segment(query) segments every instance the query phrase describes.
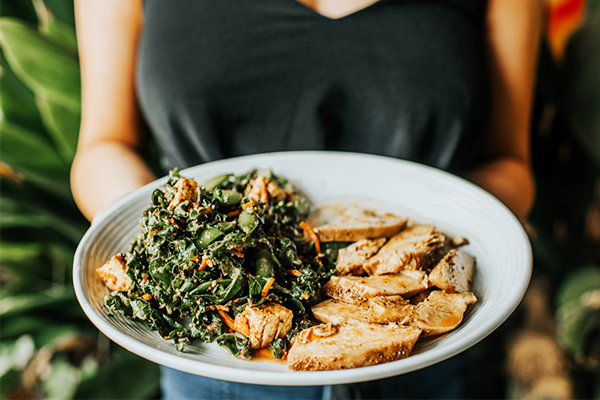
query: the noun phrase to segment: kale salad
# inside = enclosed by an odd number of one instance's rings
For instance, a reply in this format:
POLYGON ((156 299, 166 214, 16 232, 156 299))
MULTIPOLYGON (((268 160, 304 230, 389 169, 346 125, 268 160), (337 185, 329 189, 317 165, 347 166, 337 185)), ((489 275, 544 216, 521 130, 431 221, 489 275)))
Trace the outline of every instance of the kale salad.
POLYGON ((273 336, 269 346, 277 359, 286 356, 291 336, 312 325, 310 306, 320 301, 321 288, 335 272, 335 261, 340 243, 331 243, 321 248, 317 237, 306 222, 310 212, 310 204, 307 198, 287 180, 267 170, 253 170, 241 175, 225 174, 202 183, 181 176, 177 170, 172 170, 166 184, 153 192, 150 206, 141 217, 142 232, 136 237, 128 252, 118 254, 97 270, 111 292, 104 300, 110 313, 123 315, 130 319, 144 321, 165 339, 174 341, 180 351, 193 340, 218 343, 237 357, 250 358, 259 346, 252 346, 249 333, 235 326, 245 310, 263 305, 277 306, 289 313, 288 328, 273 336), (305 241, 305 234, 315 240, 305 241))

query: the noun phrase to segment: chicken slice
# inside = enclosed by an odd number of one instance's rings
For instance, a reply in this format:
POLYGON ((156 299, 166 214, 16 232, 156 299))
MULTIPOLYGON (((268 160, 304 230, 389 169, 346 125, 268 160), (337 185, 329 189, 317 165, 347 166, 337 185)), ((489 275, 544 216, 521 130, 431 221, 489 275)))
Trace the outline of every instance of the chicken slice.
POLYGON ((376 239, 362 239, 352 244, 345 248, 339 250, 337 260, 337 264, 336 268, 339 274, 343 275, 348 274, 361 274, 364 272, 362 267, 365 261, 376 253, 384 244, 387 238, 380 238, 376 239))
POLYGON ((467 253, 452 249, 445 256, 430 273, 429 279, 432 284, 449 293, 459 293, 468 292, 473 278, 475 267, 475 258, 467 253))
POLYGON ((386 325, 355 323, 357 324, 333 326, 329 324, 312 327, 300 332, 297 336, 287 356, 288 367, 293 370, 316 371, 354 368, 388 362, 404 358, 409 356, 421 332, 419 328, 400 326, 394 324, 386 325))
POLYGON ((361 322, 365 323, 370 321, 369 314, 369 309, 355 305, 345 303, 334 300, 326 300, 311 307, 314 317, 319 321, 325 323, 330 323, 338 325, 344 323, 348 323, 361 322))
POLYGON ((194 202, 197 200, 197 190, 198 186, 195 180, 181 177, 179 179, 173 187, 176 191, 175 195, 168 205, 168 210, 172 210, 178 205, 185 201, 194 202))
POLYGON ((367 313, 369 322, 383 324, 393 322, 400 322, 411 317, 414 311, 414 308, 409 301, 400 296, 378 296, 369 300, 368 305, 368 313, 367 313))
POLYGON ((468 306, 478 301, 473 293, 449 294, 439 290, 433 292, 423 301, 415 305, 397 296, 377 297, 369 301, 369 318, 372 323, 385 323, 396 322, 403 325, 408 325, 421 329, 423 337, 443 334, 456 328, 461 322, 468 306))
POLYGON ((247 306, 242 313, 235 317, 234 324, 234 329, 249 338, 252 348, 260 348, 267 347, 272 341, 283 337, 288 333, 292 326, 293 312, 277 303, 267 303, 259 306, 247 306))
MULTIPOLYGON (((406 219, 389 213, 378 215, 371 211, 363 210, 362 215, 350 216, 346 216, 339 220, 325 225, 320 226, 314 229, 321 242, 341 241, 350 242, 354 242, 363 239, 390 237, 394 235, 406 226, 406 219)), ((309 236, 305 235, 305 240, 310 240, 309 236)))
POLYGON ((406 229, 390 239, 379 251, 375 256, 366 261, 362 268, 370 275, 377 275, 395 273, 404 270, 418 270, 428 266, 432 261, 435 256, 436 250, 444 245, 445 236, 434 227, 430 225, 417 225, 406 229))
POLYGON ((103 281, 106 286, 112 291, 128 291, 132 285, 132 279, 126 274, 126 265, 121 254, 117 254, 96 271, 103 281))
POLYGON ((465 293, 449 294, 442 291, 433 291, 427 299, 417 305, 413 321, 410 325, 417 327, 423 330, 423 336, 430 336, 442 334, 450 331, 456 328, 461 322, 468 306, 477 302, 477 298, 473 293, 469 292, 465 293))
POLYGON ((269 180, 263 176, 259 176, 250 181, 246 187, 245 194, 246 197, 255 201, 258 202, 268 203, 269 199, 269 193, 267 188, 269 183, 269 180))
POLYGON ((423 301, 429 296, 432 291, 439 290, 435 287, 430 287, 430 288, 417 294, 416 295, 409 298, 410 303, 413 304, 417 304, 423 301))
POLYGON ((363 304, 369 299, 378 296, 403 295, 408 297, 427 289, 430 285, 426 274, 422 271, 400 271, 400 273, 367 277, 347 276, 332 276, 330 280, 323 288, 323 293, 328 296, 346 303, 359 305, 363 304))
POLYGON ((267 191, 269 194, 269 196, 277 202, 282 201, 286 199, 286 195, 285 191, 281 189, 279 185, 274 182, 270 181, 267 186, 267 191))

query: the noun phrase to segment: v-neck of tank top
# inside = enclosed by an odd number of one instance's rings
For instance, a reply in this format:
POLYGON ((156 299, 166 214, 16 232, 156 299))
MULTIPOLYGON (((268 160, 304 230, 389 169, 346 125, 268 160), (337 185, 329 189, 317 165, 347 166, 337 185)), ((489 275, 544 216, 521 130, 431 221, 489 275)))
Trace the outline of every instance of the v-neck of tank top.
POLYGON ((383 3, 386 0, 378 0, 366 5, 366 6, 350 12, 337 18, 330 17, 320 12, 297 0, 277 0, 281 1, 294 3, 308 13, 313 14, 316 18, 325 20, 327 22, 334 22, 352 18, 357 16, 362 13, 368 13, 370 10, 383 3))

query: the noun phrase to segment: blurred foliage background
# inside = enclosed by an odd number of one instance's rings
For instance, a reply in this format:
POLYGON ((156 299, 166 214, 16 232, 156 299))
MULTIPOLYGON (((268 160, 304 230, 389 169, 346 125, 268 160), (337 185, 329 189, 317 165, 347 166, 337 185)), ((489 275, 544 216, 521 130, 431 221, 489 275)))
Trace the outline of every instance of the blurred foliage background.
POLYGON ((72 0, 2 0, 0 24, 1 68, 0 83, 0 149, 1 153, 0 228, 0 398, 41 398, 63 399, 76 398, 146 398, 158 396, 159 372, 156 366, 112 344, 96 330, 83 313, 73 292, 71 268, 75 247, 89 225, 76 207, 69 188, 69 171, 76 147, 80 118, 80 79, 72 0))
MULTIPOLYGON (((85 317, 73 293, 71 269, 75 247, 89 225, 74 205, 69 186, 69 170, 75 151, 80 118, 80 83, 72 0, 0 0, 0 360, 0 398, 24 399, 29 398, 150 398, 158 396, 158 367, 110 343, 85 317)), ((494 334, 467 352, 467 395, 471 398, 600 398, 600 0, 547 0, 548 17, 547 38, 541 51, 532 131, 534 166, 538 187, 537 201, 528 226, 535 254, 534 276, 528 294, 516 313, 494 334)))

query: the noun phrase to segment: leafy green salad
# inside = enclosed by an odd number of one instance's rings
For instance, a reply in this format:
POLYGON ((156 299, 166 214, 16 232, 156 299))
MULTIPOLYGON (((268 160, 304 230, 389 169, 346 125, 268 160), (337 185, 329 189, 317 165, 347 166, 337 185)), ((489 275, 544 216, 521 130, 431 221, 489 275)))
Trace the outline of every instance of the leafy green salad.
POLYGON ((318 240, 305 241, 303 232, 312 233, 305 221, 310 212, 310 204, 307 198, 287 180, 266 170, 254 170, 242 175, 221 175, 201 184, 181 176, 177 170, 172 170, 167 183, 153 192, 150 206, 141 217, 142 232, 135 239, 129 252, 117 255, 98 271, 108 287, 113 290, 104 301, 110 313, 119 313, 131 319, 145 321, 165 339, 174 340, 179 350, 196 338, 204 342, 216 342, 238 357, 250 358, 254 351, 248 337, 236 332, 234 320, 249 306, 277 303, 293 313, 291 329, 284 335, 272 341, 270 346, 276 358, 284 357, 289 347, 289 340, 295 333, 312 325, 310 305, 319 301, 321 287, 334 274, 337 249, 335 242, 321 249, 318 240), (123 277, 119 278, 115 266, 122 265, 123 277))

